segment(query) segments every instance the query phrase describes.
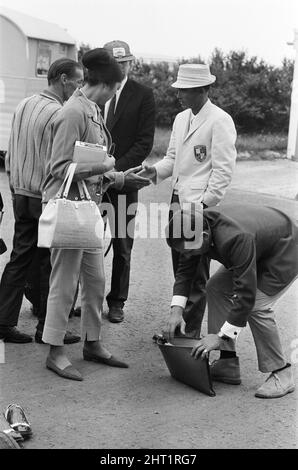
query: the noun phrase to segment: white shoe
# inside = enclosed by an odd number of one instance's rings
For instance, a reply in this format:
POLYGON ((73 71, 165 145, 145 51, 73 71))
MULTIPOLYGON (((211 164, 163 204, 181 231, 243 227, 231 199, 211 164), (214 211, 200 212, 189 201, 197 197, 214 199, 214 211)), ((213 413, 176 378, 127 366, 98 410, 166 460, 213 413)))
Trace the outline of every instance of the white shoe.
POLYGON ((278 398, 283 396, 294 391, 295 387, 291 367, 289 367, 277 372, 272 372, 263 385, 256 391, 255 396, 262 398, 278 398))

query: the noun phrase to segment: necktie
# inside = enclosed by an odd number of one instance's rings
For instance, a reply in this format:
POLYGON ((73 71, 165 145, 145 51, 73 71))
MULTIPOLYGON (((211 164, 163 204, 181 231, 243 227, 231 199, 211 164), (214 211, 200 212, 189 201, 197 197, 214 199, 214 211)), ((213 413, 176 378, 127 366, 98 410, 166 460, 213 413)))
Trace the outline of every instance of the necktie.
POLYGON ((111 125, 112 125, 115 114, 115 108, 116 98, 116 94, 115 94, 110 103, 109 110, 108 108, 108 113, 106 121, 106 125, 109 130, 111 129, 111 125))

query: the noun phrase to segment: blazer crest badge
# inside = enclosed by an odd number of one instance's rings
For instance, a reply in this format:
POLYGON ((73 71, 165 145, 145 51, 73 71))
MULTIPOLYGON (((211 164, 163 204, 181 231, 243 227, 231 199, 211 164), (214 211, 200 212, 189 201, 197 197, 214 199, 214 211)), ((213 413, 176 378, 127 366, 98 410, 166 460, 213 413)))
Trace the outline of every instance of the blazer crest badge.
POLYGON ((202 162, 206 160, 207 156, 207 149, 205 145, 198 145, 194 146, 194 155, 197 161, 201 163, 202 162))

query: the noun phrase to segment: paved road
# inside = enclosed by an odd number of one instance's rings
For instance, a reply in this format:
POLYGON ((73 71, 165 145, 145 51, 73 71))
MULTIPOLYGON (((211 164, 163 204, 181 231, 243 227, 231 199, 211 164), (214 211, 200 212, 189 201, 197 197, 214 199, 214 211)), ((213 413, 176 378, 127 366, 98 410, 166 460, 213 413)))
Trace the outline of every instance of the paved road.
MULTIPOLYGON (((6 362, 0 366, 0 412, 8 403, 17 402, 24 406, 32 423, 35 436, 26 443, 26 448, 103 448, 149 448, 153 449, 180 448, 200 449, 221 448, 295 448, 297 444, 297 391, 285 397, 275 400, 261 400, 254 397, 254 391, 263 381, 263 374, 257 371, 256 355, 250 331, 246 329, 239 338, 238 352, 240 357, 243 383, 238 387, 215 383, 216 397, 211 398, 173 380, 170 376, 158 349, 151 341, 153 333, 161 331, 171 298, 172 276, 169 251, 164 240, 136 239, 133 253, 130 298, 127 303, 125 322, 119 325, 110 324, 107 320, 103 319, 103 337, 112 352, 128 361, 130 368, 126 370, 119 370, 92 363, 84 363, 81 356, 81 343, 69 347, 69 355, 75 365, 83 373, 84 381, 80 383, 61 379, 43 367, 48 347, 35 344, 19 345, 6 344, 6 362)), ((270 204, 285 210, 297 219, 297 205, 292 194, 286 194, 287 198, 266 195, 247 188, 243 192, 243 172, 246 185, 251 171, 240 163, 237 168, 236 176, 238 183, 227 195, 227 199, 270 204)), ((276 312, 286 354, 297 359, 292 342, 298 337, 297 324, 298 297, 293 286, 286 299, 282 299, 276 312)), ((147 205, 152 201, 166 202, 169 196, 169 185, 167 181, 158 188, 151 187, 140 192, 140 200, 147 205)), ((6 178, 0 172, 0 185, 6 196, 8 225, 3 231, 9 246, 12 232, 11 216, 6 178)), ((35 320, 31 315, 28 304, 24 301, 19 326, 29 333, 33 333, 35 320)), ((282 164, 277 171, 289 180, 293 177, 292 164, 285 169, 282 164)), ((79 319, 70 320, 70 327, 79 332, 79 319)), ((106 260, 107 280, 110 275, 111 259, 110 253, 106 260)), ((254 174, 253 183, 261 191, 261 184, 254 174)), ((5 255, 0 258, 0 272, 7 259, 5 255)), ((278 193, 278 187, 276 183, 272 192, 278 193)))

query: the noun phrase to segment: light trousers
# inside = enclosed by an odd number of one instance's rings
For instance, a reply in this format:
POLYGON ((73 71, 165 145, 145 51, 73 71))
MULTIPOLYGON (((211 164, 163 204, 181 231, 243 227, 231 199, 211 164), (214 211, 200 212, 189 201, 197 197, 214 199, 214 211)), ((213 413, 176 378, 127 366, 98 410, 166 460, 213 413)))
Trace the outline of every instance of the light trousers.
POLYGON ((105 281, 103 250, 83 250, 61 249, 51 249, 51 259, 52 269, 50 279, 50 289, 48 298, 46 320, 42 338, 44 342, 57 346, 62 346, 67 327, 69 313, 72 307, 78 283, 80 280, 81 290, 81 336, 83 340, 92 341, 96 341, 100 339, 101 326, 102 320, 102 306, 104 297, 105 281))
MULTIPOLYGON (((273 296, 269 296, 257 289, 255 304, 248 318, 248 322, 253 336, 256 348, 259 368, 260 372, 271 372, 286 365, 287 361, 283 353, 277 325, 272 308, 275 304, 285 293, 297 278, 297 276, 289 285, 273 296)), ((208 332, 217 334, 226 320, 232 305, 233 287, 233 273, 225 268, 221 266, 216 273, 211 277, 207 285, 208 321, 208 332)), ((235 351, 235 341, 231 339, 225 342, 221 350, 235 351)))

